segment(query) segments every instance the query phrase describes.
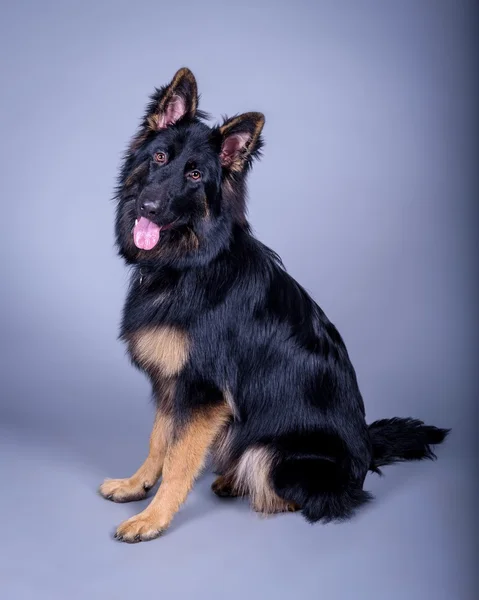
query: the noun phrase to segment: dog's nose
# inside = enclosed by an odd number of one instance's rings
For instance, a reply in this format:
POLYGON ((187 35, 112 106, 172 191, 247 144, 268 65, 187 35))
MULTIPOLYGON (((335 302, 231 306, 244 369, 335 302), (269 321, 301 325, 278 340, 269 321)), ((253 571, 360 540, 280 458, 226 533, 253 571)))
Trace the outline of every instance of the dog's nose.
POLYGON ((153 217, 156 215, 157 211, 157 206, 155 202, 146 200, 146 201, 142 202, 140 208, 142 215, 148 218, 149 217, 153 217))

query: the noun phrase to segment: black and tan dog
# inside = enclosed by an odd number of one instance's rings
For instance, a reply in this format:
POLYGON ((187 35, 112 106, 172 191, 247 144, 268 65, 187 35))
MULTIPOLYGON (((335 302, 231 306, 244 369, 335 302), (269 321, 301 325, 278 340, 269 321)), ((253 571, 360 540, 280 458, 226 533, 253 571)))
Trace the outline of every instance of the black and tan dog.
POLYGON ((154 539, 167 529, 211 451, 219 475, 212 488, 220 496, 249 496, 255 510, 266 513, 300 510, 308 521, 345 519, 371 497, 362 487, 367 473, 394 462, 435 457, 430 446, 442 442, 448 432, 412 419, 389 419, 366 425, 364 406, 353 367, 339 332, 301 286, 286 273, 278 256, 253 237, 245 215, 246 175, 262 144, 263 114, 251 112, 225 120, 221 126, 211 128, 204 122, 206 115, 199 111, 196 81, 189 69, 180 69, 169 85, 155 91, 139 131, 129 147, 119 178, 116 231, 119 254, 134 268, 120 332, 134 364, 151 378, 157 408, 147 460, 130 479, 106 480, 99 490, 105 498, 121 503, 143 498, 162 476, 161 486, 146 510, 119 525, 115 538, 128 542, 154 539))

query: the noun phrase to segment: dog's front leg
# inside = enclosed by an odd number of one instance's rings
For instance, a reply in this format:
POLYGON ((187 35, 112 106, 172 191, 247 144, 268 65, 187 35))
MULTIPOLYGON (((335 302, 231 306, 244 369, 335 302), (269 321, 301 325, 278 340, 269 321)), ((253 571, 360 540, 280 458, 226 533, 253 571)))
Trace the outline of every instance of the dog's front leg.
POLYGON ((176 432, 167 450, 163 471, 163 479, 159 489, 149 506, 145 510, 122 523, 117 529, 115 536, 119 540, 131 543, 150 540, 159 536, 167 529, 176 513, 185 500, 192 486, 204 463, 208 450, 221 429, 229 418, 230 410, 226 404, 203 409, 191 415, 188 423, 182 426, 180 430, 176 432))
POLYGON ((171 418, 158 409, 156 415, 152 431, 150 436, 149 451, 147 458, 134 475, 129 478, 121 479, 106 479, 99 489, 101 495, 107 499, 117 502, 128 502, 142 499, 146 497, 147 493, 157 482, 161 474, 165 458, 168 441, 171 434, 171 418))

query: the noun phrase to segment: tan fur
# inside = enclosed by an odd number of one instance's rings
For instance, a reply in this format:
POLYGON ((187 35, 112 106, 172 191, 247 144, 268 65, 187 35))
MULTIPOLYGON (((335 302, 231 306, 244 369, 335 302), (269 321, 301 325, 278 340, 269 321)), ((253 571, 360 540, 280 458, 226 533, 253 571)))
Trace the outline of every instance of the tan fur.
POLYGON ((251 499, 251 503, 255 511, 265 514, 271 514, 281 512, 297 510, 295 506, 286 502, 277 495, 272 488, 270 478, 272 463, 273 459, 271 451, 265 447, 255 447, 245 451, 238 464, 235 476, 235 488, 240 495, 249 495, 251 499))
POLYGON ((223 136, 236 125, 237 125, 243 121, 243 115, 234 118, 227 121, 224 125, 220 127, 220 132, 222 136, 223 136))
POLYGON ((188 359, 190 344, 188 337, 185 332, 175 327, 161 326, 162 327, 147 328, 134 333, 129 338, 130 351, 135 360, 141 364, 147 370, 158 370, 163 376, 168 377, 177 375, 182 369, 188 359))
POLYGON ((148 163, 149 162, 145 161, 142 163, 137 167, 136 167, 126 180, 125 185, 126 187, 130 187, 136 181, 138 177, 145 173, 145 172, 148 168, 148 163))
POLYGON ((213 452, 214 462, 218 469, 222 469, 221 465, 228 463, 229 454, 230 454, 231 445, 233 438, 231 432, 231 428, 225 425, 219 433, 214 442, 213 452))
POLYGON ((145 142, 148 137, 149 133, 149 131, 148 130, 140 133, 133 138, 130 144, 130 151, 134 152, 135 151, 145 142))
MULTIPOLYGON (((223 470, 223 465, 226 465, 229 461, 229 457, 232 439, 230 423, 226 423, 224 427, 219 432, 214 441, 213 448, 213 456, 214 462, 219 470, 223 470)), ((224 399, 230 410, 230 414, 233 419, 238 421, 239 417, 237 408, 230 390, 226 389, 224 392, 224 399)))
POLYGON ((219 496, 226 496, 233 497, 239 494, 236 493, 234 478, 229 474, 227 475, 221 475, 213 482, 212 487, 213 492, 219 496))
POLYGON ((159 119, 160 115, 155 113, 156 114, 149 115, 147 118, 148 128, 153 131, 157 131, 159 127, 159 119))
POLYGON ((229 195, 234 195, 234 189, 232 180, 230 178, 226 177, 223 181, 222 186, 223 188, 223 192, 229 195))
POLYGON ((182 237, 179 243, 179 253, 183 253, 192 252, 198 250, 199 246, 199 239, 195 232, 190 228, 188 226, 187 231, 188 233, 182 237))
POLYGON ((159 411, 157 411, 152 431, 150 437, 148 457, 131 478, 121 479, 106 479, 100 487, 100 494, 106 498, 110 499, 116 502, 124 502, 141 499, 146 495, 147 491, 156 484, 161 474, 168 444, 172 436, 172 425, 171 418, 159 411))
POLYGON ((166 455, 163 472, 163 481, 156 495, 148 507, 141 513, 127 520, 118 527, 116 536, 126 541, 137 541, 151 539, 161 534, 169 525, 175 514, 185 500, 192 486, 204 463, 209 448, 220 430, 230 417, 230 409, 226 404, 206 410, 200 414, 179 433, 176 440, 170 444, 166 455))
POLYGON ((232 172, 238 173, 242 171, 245 161, 246 155, 245 157, 246 152, 245 152, 229 165, 229 170, 232 172))
POLYGON ((236 405, 235 404, 233 396, 230 390, 226 389, 224 393, 224 398, 230 409, 234 419, 239 421, 239 416, 236 405))

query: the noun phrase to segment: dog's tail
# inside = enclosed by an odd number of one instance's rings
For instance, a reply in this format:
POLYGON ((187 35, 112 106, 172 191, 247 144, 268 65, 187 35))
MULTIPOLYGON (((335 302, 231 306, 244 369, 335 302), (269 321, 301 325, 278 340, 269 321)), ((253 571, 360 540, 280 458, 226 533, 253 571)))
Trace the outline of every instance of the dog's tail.
POLYGON ((422 421, 410 418, 394 418, 375 421, 369 427, 373 451, 373 456, 370 470, 380 474, 380 467, 399 462, 410 461, 416 461, 426 459, 435 460, 436 456, 430 446, 438 445, 444 441, 450 430, 425 425, 422 421))

